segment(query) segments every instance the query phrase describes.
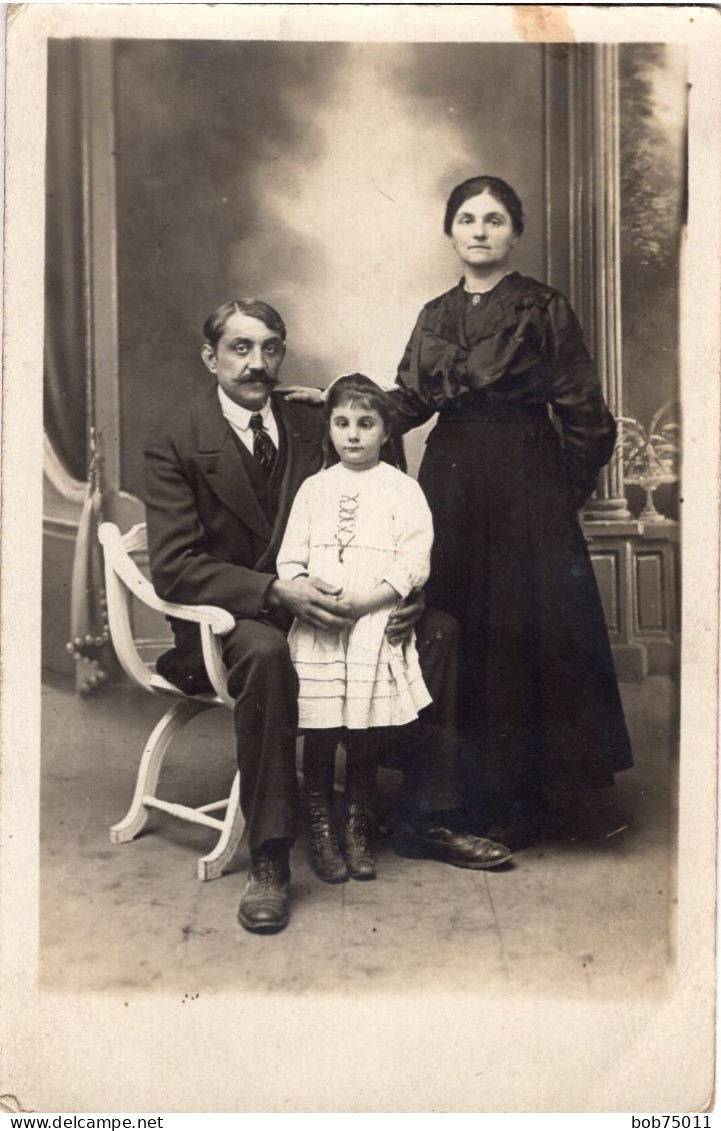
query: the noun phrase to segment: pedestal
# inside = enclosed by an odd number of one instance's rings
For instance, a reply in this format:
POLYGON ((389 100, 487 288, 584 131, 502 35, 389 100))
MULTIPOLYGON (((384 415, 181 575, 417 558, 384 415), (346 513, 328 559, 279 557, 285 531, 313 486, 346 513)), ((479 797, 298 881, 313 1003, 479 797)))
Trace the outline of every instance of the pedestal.
POLYGON ((620 680, 641 680, 648 674, 671 674, 677 669, 680 654, 679 633, 678 555, 679 533, 678 524, 669 520, 645 525, 636 519, 630 522, 585 522, 584 529, 601 596, 618 675, 620 680))

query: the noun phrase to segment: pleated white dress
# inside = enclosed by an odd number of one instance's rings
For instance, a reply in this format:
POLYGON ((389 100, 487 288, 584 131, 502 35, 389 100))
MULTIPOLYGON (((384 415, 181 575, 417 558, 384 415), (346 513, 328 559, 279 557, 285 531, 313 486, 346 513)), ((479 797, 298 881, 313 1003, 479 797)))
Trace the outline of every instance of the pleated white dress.
MULTIPOLYGON (((349 592, 365 593, 387 580, 402 598, 427 582, 433 538, 432 518, 423 493, 415 480, 382 461, 374 469, 348 470, 340 463, 309 478, 302 484, 293 505, 277 561, 278 578, 286 581, 307 573, 349 592)), ((355 728, 403 725, 411 721, 432 701, 421 675, 414 633, 401 645, 391 645, 384 634, 392 609, 392 605, 362 617, 348 630, 327 632, 295 621, 289 635, 289 648, 300 680, 299 707, 301 729, 355 728)))

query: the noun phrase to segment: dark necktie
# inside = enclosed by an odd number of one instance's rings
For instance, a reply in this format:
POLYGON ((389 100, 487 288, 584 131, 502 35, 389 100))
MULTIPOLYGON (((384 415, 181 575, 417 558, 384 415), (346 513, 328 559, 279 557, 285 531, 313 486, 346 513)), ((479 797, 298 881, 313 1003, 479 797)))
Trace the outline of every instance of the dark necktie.
POLYGON ((277 451, 272 439, 264 428, 262 416, 259 412, 250 416, 250 426, 253 432, 253 452, 254 456, 265 470, 270 474, 275 462, 277 451))

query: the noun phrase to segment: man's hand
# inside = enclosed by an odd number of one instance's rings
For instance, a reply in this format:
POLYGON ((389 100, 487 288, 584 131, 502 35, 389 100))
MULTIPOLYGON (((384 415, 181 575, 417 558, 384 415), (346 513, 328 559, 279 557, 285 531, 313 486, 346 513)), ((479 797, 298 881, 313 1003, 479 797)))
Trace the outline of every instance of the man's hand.
POLYGON ((403 604, 390 615, 386 631, 386 636, 390 644, 394 645, 402 643, 410 633, 414 626, 423 614, 426 604, 424 590, 413 590, 405 600, 403 604))
POLYGON ((314 577, 303 577, 288 581, 274 580, 269 588, 266 597, 267 604, 271 607, 284 607, 302 622, 326 630, 342 630, 350 626, 355 618, 352 610, 340 597, 342 590, 314 577))
POLYGON ((304 386, 290 385, 292 386, 280 386, 276 388, 275 392, 283 396, 287 401, 291 402, 304 403, 319 406, 322 404, 322 389, 304 386))

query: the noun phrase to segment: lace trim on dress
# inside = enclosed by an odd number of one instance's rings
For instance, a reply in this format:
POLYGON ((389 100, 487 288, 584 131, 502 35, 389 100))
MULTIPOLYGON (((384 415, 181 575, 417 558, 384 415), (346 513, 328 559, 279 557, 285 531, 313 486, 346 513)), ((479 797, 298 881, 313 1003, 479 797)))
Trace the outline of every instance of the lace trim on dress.
POLYGON ((344 552, 355 538, 357 517, 359 505, 359 492, 354 495, 342 494, 339 500, 338 523, 335 535, 338 546, 338 559, 342 564, 344 552))

